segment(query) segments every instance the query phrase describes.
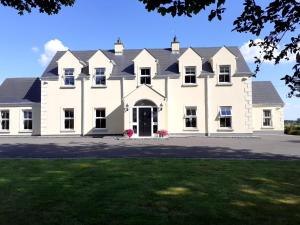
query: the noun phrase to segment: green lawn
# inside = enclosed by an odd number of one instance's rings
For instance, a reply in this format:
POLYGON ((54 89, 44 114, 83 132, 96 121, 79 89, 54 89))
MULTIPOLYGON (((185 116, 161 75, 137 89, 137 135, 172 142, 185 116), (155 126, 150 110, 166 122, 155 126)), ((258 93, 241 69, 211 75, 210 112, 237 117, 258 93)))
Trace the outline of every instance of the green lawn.
POLYGON ((234 225, 238 224, 275 225, 300 224, 300 162, 294 161, 236 161, 202 160, 152 160, 117 159, 113 160, 0 160, 0 224, 11 225, 62 225, 119 224, 123 225, 130 224, 149 224, 153 225, 166 224, 174 225, 178 224, 189 225, 227 224, 234 225))

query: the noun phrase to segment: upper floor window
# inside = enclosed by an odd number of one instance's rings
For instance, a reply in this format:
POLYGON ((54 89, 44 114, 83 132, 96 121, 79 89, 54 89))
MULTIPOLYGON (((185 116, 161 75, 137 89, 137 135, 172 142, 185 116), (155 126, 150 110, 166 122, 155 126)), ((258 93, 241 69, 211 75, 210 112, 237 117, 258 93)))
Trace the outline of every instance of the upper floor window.
POLYGON ((140 84, 146 84, 151 85, 151 69, 149 68, 142 68, 141 71, 140 80, 140 84))
POLYGON ((186 107, 185 123, 185 127, 188 128, 196 128, 197 126, 197 108, 195 107, 186 107))
POLYGON ((23 129, 26 130, 32 130, 32 111, 30 110, 23 110, 23 129))
POLYGON ((196 84, 196 67, 185 67, 185 83, 188 84, 196 84))
POLYGON ((106 85, 105 69, 106 68, 96 68, 95 71, 95 85, 106 85))
POLYGON ((232 108, 229 106, 221 106, 220 109, 220 127, 223 128, 231 128, 232 126, 232 108))
POLYGON ((95 109, 95 114, 96 112, 95 119, 95 128, 99 129, 103 129, 106 128, 106 113, 104 108, 102 109, 95 109))
POLYGON ((67 130, 74 130, 74 109, 64 109, 64 129, 67 130))
POLYGON ((74 73, 74 68, 68 68, 64 69, 64 85, 69 86, 73 86, 75 82, 74 73))
POLYGON ((230 66, 228 65, 223 65, 219 67, 219 83, 230 83, 230 66))
POLYGON ((263 110, 263 126, 266 127, 271 127, 272 125, 272 117, 271 110, 263 110))
POLYGON ((9 130, 9 111, 7 110, 3 110, 1 111, 0 112, 1 116, 0 119, 1 125, 0 130, 9 130))

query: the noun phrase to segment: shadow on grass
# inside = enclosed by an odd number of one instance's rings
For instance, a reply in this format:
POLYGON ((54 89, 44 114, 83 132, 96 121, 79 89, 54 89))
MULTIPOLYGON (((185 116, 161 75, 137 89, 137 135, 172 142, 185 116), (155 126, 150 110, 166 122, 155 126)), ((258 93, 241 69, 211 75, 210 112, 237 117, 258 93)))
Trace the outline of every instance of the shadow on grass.
POLYGON ((191 225, 212 224, 261 224, 300 224, 300 165, 298 161, 254 161, 182 160, 134 160, 124 159, 112 160, 16 160, 0 161, 0 224, 30 225, 41 224, 124 224, 187 224, 191 225))
POLYGON ((109 144, 102 142, 93 143, 71 142, 70 145, 60 145, 55 143, 41 144, 28 144, 24 143, 8 144, 2 144, 0 147, 0 158, 122 158, 126 157, 133 158, 195 158, 212 159, 216 158, 229 159, 260 159, 283 160, 299 160, 300 156, 296 156, 281 154, 275 154, 263 152, 259 153, 248 149, 234 149, 227 147, 195 146, 177 146, 164 144, 162 145, 153 145, 155 144, 139 146, 129 145, 125 142, 120 141, 118 144, 109 144))

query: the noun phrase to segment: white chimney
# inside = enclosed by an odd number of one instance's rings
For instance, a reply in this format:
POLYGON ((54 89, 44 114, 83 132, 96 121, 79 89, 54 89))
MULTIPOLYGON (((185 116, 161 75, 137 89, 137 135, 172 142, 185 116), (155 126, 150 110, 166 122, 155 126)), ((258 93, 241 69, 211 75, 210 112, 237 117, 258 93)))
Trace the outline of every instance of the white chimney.
POLYGON ((119 37, 117 41, 114 45, 114 49, 115 55, 121 55, 123 54, 124 46, 121 40, 120 39, 119 37))
POLYGON ((173 41, 171 43, 171 49, 173 54, 179 54, 180 52, 180 42, 178 41, 176 36, 174 36, 173 41))

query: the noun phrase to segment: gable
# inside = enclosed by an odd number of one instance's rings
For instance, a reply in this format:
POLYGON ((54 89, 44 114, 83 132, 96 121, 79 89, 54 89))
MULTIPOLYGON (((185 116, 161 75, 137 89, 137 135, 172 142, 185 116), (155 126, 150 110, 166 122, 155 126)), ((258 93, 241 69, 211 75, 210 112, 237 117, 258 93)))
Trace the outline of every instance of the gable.
POLYGON ((152 101, 158 106, 164 101, 165 97, 165 96, 160 93, 152 88, 146 85, 140 85, 134 90, 125 96, 124 99, 123 98, 125 104, 129 104, 129 106, 133 106, 136 102, 142 99, 146 99, 152 101))

